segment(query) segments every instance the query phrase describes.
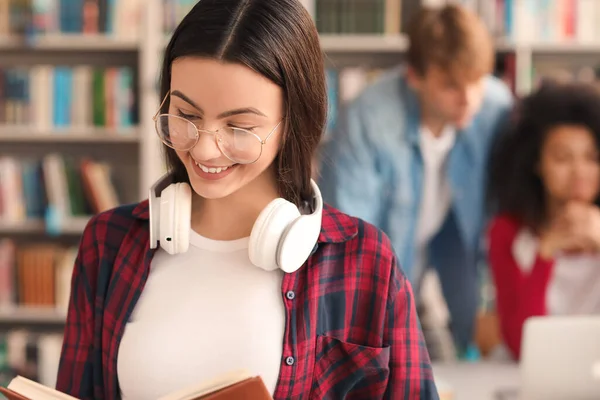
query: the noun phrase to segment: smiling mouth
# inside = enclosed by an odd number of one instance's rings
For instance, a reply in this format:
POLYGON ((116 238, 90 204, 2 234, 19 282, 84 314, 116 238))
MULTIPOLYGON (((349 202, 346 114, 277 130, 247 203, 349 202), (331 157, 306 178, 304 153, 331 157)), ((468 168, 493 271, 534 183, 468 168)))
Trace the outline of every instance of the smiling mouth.
POLYGON ((227 171, 230 168, 238 164, 229 165, 231 166, 215 167, 209 167, 197 162, 194 159, 193 161, 202 171, 206 173, 217 174, 227 171))

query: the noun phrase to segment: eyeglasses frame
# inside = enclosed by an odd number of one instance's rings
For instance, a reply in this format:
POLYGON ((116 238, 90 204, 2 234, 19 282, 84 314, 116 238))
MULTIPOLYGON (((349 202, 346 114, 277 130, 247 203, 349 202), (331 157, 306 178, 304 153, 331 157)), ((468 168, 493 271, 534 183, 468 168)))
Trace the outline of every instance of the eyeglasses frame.
POLYGON ((214 131, 198 128, 192 121, 180 116, 167 113, 162 113, 160 112, 171 92, 167 92, 154 116, 152 118, 155 125, 155 130, 161 142, 173 150, 188 151, 195 147, 199 141, 201 132, 206 133, 213 134, 215 138, 215 143, 223 155, 231 161, 240 164, 249 165, 257 162, 260 158, 262 154, 264 145, 266 144, 268 140, 281 124, 283 119, 273 128, 264 140, 262 139, 255 133, 242 128, 234 128, 243 131, 255 137, 259 142, 261 146, 259 155, 254 161, 247 163, 240 163, 226 155, 218 144, 222 140, 219 135, 219 131, 223 128, 214 131), (195 142, 188 149, 178 149, 165 142, 162 137, 157 126, 158 120, 161 116, 174 117, 183 120, 191 124, 196 130, 195 142))

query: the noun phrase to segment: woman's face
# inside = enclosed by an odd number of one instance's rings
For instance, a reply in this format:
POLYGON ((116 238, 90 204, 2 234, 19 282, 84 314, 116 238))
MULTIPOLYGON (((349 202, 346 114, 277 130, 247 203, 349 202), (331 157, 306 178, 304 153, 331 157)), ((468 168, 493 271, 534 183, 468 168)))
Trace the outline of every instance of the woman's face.
POLYGON ((576 125, 562 125, 551 128, 542 147, 540 163, 540 172, 548 197, 559 203, 565 203, 569 201, 577 201, 590 203, 594 201, 598 195, 600 182, 600 169, 598 149, 591 131, 587 127, 576 125))
POLYGON ((200 131, 198 142, 189 151, 175 150, 186 169, 195 193, 206 199, 216 199, 228 196, 251 183, 259 191, 267 185, 273 186, 276 182, 272 164, 277 155, 283 133, 282 128, 283 93, 281 88, 261 75, 243 65, 196 57, 184 57, 173 62, 171 72, 170 104, 168 114, 184 117, 201 130, 221 132, 218 137, 211 133, 200 131), (260 139, 265 141, 259 159, 247 165, 248 153, 251 157, 261 151, 260 139), (255 134, 258 138, 244 134, 239 130, 226 128, 240 128, 255 134), (236 156, 246 156, 246 161, 235 162, 236 156), (221 150, 227 151, 228 158, 221 150))

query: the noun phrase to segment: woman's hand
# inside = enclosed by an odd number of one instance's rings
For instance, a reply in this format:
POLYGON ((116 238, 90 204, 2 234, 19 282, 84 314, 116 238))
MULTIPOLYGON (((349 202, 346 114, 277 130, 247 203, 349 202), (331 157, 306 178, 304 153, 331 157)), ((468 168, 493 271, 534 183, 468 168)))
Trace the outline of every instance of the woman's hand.
POLYGON ((545 259, 553 259, 558 252, 572 252, 583 251, 586 247, 583 238, 568 232, 568 231, 557 226, 552 226, 541 238, 539 252, 541 257, 545 259))
POLYGON ((592 204, 576 203, 570 203, 565 208, 561 218, 569 234, 581 239, 586 250, 595 252, 600 250, 600 209, 596 206, 592 204))
POLYGON ((600 251, 600 210, 597 206, 583 203, 568 203, 556 218, 547 232, 542 237, 540 247, 540 253, 543 258, 552 258, 558 251, 575 252, 593 252, 600 251))

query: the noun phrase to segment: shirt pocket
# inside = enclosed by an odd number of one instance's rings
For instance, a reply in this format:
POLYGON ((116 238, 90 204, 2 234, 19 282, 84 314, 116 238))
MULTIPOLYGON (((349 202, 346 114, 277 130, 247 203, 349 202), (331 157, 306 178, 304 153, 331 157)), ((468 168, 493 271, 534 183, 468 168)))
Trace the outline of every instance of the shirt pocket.
POLYGON ((310 400, 340 400, 363 399, 377 400, 383 398, 387 385, 390 372, 389 368, 390 350, 389 346, 385 347, 371 347, 345 342, 329 336, 317 336, 315 365, 310 400))

